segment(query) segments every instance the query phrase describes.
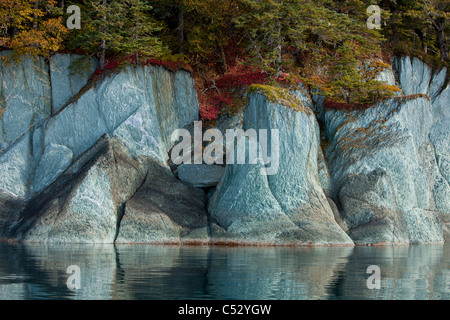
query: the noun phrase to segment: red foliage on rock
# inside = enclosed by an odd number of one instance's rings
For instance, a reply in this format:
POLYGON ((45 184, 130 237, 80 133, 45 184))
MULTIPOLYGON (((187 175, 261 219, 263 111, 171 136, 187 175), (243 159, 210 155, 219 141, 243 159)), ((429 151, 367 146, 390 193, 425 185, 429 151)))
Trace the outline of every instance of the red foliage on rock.
POLYGON ((231 106, 233 103, 233 97, 228 91, 224 91, 220 93, 217 92, 213 92, 209 94, 199 94, 200 118, 204 120, 215 120, 221 108, 227 106, 231 106))
POLYGON ((192 73, 192 68, 186 63, 182 61, 168 61, 153 59, 149 59, 145 61, 145 65, 149 66, 153 65, 156 66, 160 66, 165 68, 171 71, 177 71, 181 69, 183 69, 192 73))
POLYGON ((216 83, 217 88, 221 88, 229 90, 236 87, 244 87, 249 86, 253 84, 263 84, 267 79, 267 75, 259 70, 255 72, 244 73, 238 74, 227 74, 217 80, 216 83))
MULTIPOLYGON (((139 61, 138 65, 157 66, 163 67, 171 71, 177 71, 181 69, 188 71, 192 73, 192 68, 186 63, 182 61, 168 61, 153 59, 146 59, 148 60, 139 61)), ((136 64, 136 54, 131 54, 126 56, 114 57, 109 58, 102 71, 99 67, 94 73, 94 75, 99 75, 108 70, 112 70, 117 68, 125 63, 130 64, 136 64)))
POLYGON ((135 55, 134 54, 120 57, 112 57, 108 59, 104 66, 104 68, 102 71, 99 66, 95 71, 93 75, 99 75, 103 73, 105 71, 112 70, 117 68, 124 63, 135 63, 135 55))

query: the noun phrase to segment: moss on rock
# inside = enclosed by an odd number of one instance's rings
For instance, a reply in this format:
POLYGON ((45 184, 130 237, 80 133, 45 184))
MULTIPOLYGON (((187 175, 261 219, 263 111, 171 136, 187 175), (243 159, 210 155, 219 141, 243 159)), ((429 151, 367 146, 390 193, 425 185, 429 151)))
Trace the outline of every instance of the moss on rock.
POLYGON ((293 109, 299 111, 303 112, 307 114, 312 114, 311 110, 303 104, 303 103, 296 95, 292 93, 287 89, 279 87, 274 86, 257 84, 254 84, 249 87, 248 92, 249 96, 252 93, 257 92, 262 93, 266 97, 269 102, 273 103, 277 103, 293 109))

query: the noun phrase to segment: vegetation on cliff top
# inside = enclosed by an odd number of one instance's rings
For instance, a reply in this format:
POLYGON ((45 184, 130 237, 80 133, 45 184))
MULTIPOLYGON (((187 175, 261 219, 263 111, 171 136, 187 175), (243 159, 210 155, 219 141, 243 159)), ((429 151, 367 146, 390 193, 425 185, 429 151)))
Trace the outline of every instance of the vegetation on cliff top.
POLYGON ((25 55, 47 57, 58 51, 76 52, 98 57, 100 64, 97 73, 128 63, 155 64, 173 68, 190 65, 195 77, 203 119, 214 119, 221 109, 234 110, 242 106, 242 97, 251 84, 266 84, 290 87, 300 82, 326 96, 328 107, 347 108, 352 106, 363 107, 391 96, 398 89, 376 80, 377 73, 388 66, 389 58, 393 55, 406 54, 419 57, 435 67, 449 66, 448 39, 450 24, 450 2, 446 0, 423 0, 419 1, 399 0, 224 0, 77 0, 71 1, 57 0, 0 0, 0 47, 14 50, 13 61, 25 55), (69 5, 77 5, 80 9, 81 28, 69 30, 65 24, 71 14, 66 11, 69 5), (366 23, 372 13, 367 13, 368 5, 378 5, 381 9, 380 29, 369 29, 366 23))
POLYGON ((286 89, 280 87, 267 85, 262 85, 254 84, 249 87, 249 93, 254 92, 261 92, 266 98, 269 102, 276 103, 280 104, 298 111, 301 111, 306 113, 310 113, 310 110, 304 106, 304 105, 298 97, 290 91, 286 89))

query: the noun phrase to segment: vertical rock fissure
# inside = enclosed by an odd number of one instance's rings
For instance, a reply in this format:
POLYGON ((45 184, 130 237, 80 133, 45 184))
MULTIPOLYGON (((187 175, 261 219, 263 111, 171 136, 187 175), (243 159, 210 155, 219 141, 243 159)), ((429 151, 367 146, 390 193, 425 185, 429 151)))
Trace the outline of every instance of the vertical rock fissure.
MULTIPOLYGON (((49 81, 48 86, 49 84, 50 102, 50 112, 49 116, 50 118, 53 114, 55 109, 53 98, 53 94, 52 75, 52 70, 50 61, 47 61, 48 67, 48 77, 49 81)), ((52 59, 51 57, 48 59, 52 59)))
POLYGON ((127 202, 131 200, 145 184, 147 179, 147 175, 145 175, 143 180, 141 184, 137 187, 134 193, 125 201, 120 205, 118 207, 117 212, 117 216, 116 231, 114 239, 114 244, 116 242, 120 232, 120 228, 123 217, 124 219, 126 208, 127 202))

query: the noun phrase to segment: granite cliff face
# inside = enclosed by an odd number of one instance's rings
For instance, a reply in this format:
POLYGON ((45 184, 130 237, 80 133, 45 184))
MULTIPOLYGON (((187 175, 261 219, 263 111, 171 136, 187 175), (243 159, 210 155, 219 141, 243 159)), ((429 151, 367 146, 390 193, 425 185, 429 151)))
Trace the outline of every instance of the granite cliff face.
POLYGON ((448 235, 448 209, 450 190, 446 163, 448 155, 449 111, 447 103, 449 88, 445 85, 445 70, 433 74, 431 69, 419 60, 404 57, 394 59, 393 63, 399 75, 399 83, 404 95, 378 104, 365 111, 346 112, 331 110, 324 111, 324 123, 326 134, 330 144, 326 151, 332 184, 332 197, 340 206, 340 213, 349 230, 350 237, 358 244, 391 243, 426 243, 443 242, 448 235))
MULTIPOLYGON (((102 170, 89 169, 80 193, 78 204, 91 207, 90 211, 99 216, 90 218, 84 216, 84 210, 76 204, 70 203, 75 216, 59 229, 71 229, 71 223, 79 218, 90 225, 95 224, 97 218, 106 219, 105 215, 116 218, 108 222, 108 230, 88 238, 69 236, 66 241, 97 242, 113 242, 118 220, 117 206, 126 200, 116 201, 114 193, 130 193, 130 198, 136 190, 122 190, 123 185, 118 186, 111 182, 112 176, 120 176, 113 164, 117 152, 107 152, 102 156, 107 159, 97 164, 92 163, 92 154, 96 154, 95 144, 106 134, 115 139, 115 145, 122 150, 121 158, 133 159, 136 167, 149 156, 165 166, 172 143, 171 132, 190 123, 198 117, 198 103, 193 80, 187 71, 172 72, 159 67, 129 67, 111 75, 97 83, 88 85, 73 94, 74 86, 69 84, 78 81, 79 74, 73 78, 65 72, 60 72, 52 78, 44 78, 48 74, 41 70, 53 70, 52 62, 48 65, 43 60, 33 61, 25 59, 18 67, 4 67, 2 91, 3 103, 2 127, 3 149, 0 155, 0 228, 2 238, 20 239, 31 232, 23 227, 34 228, 29 222, 39 212, 29 212, 29 204, 42 197, 42 193, 48 192, 50 186, 57 185, 70 172, 84 172, 85 166, 99 166, 102 170), (43 99, 53 91, 55 98, 43 99), (68 96, 68 101, 61 102, 68 96), (41 99, 40 92, 44 92, 41 99)), ((57 61, 61 70, 69 70, 73 57, 56 55, 52 60, 57 61)), ((33 240, 60 241, 59 237, 33 237, 33 240)), ((81 176, 76 174, 67 183, 77 184, 81 176)), ((86 84, 89 77, 84 77, 86 84)))
MULTIPOLYGON (((444 242, 450 236, 450 114, 445 69, 435 72, 419 60, 406 57, 393 59, 393 69, 382 72, 379 79, 401 86, 402 94, 363 111, 341 111, 324 109, 322 97, 312 96, 305 90, 285 91, 286 97, 275 97, 265 90, 257 90, 249 94, 247 106, 235 118, 219 121, 218 128, 223 132, 228 128, 279 130, 278 143, 274 144, 279 152, 276 174, 260 174, 269 167, 260 163, 228 164, 209 177, 204 165, 196 167, 180 166, 172 173, 168 154, 175 142, 170 138, 175 129, 188 128, 198 119, 199 106, 192 76, 184 70, 173 72, 160 67, 127 67, 96 82, 88 81, 96 66, 95 61, 86 61, 84 72, 72 73, 70 66, 84 58, 80 56, 56 54, 50 61, 25 59, 15 68, 3 66, 0 73, 2 84, 0 113, 0 238, 32 242, 97 243, 217 243, 292 245, 340 245, 444 242)), ((273 137, 269 134, 268 147, 273 137)))
MULTIPOLYGON (((25 56, 19 65, 1 65, 0 79, 2 84, 0 95, 1 103, 0 108, 2 116, 0 118, 0 151, 6 148, 29 130, 60 110, 68 100, 85 86, 96 67, 96 61, 77 55, 65 55, 59 54, 54 56, 47 62, 43 59, 38 58, 34 60, 25 56), (73 70, 77 64, 85 66, 80 70, 73 70)), ((1 51, 0 56, 3 57, 9 55, 9 51, 1 51)))
MULTIPOLYGON (((251 95, 248 105, 244 111, 243 130, 254 129, 279 130, 278 145, 279 160, 277 173, 269 175, 261 174, 261 169, 266 170, 261 164, 227 165, 226 172, 209 204, 209 212, 214 221, 212 231, 213 238, 217 241, 259 242, 274 244, 352 244, 351 240, 337 224, 320 182, 318 169, 319 137, 319 126, 310 107, 312 102, 304 91, 297 94, 303 98, 295 100, 296 108, 271 101, 263 91, 251 95)), ((272 146, 272 140, 268 139, 268 146, 272 146)), ((269 154, 275 151, 269 149, 269 154)))
POLYGON ((333 196, 342 207, 341 214, 349 229, 349 234, 356 243, 368 243, 391 242, 406 243, 443 242, 442 227, 435 201, 435 182, 441 178, 434 155, 434 149, 429 137, 432 124, 431 104, 427 96, 409 100, 393 99, 372 107, 369 111, 345 113, 328 111, 326 115, 328 134, 332 137, 328 155, 330 172, 333 182, 333 196))

